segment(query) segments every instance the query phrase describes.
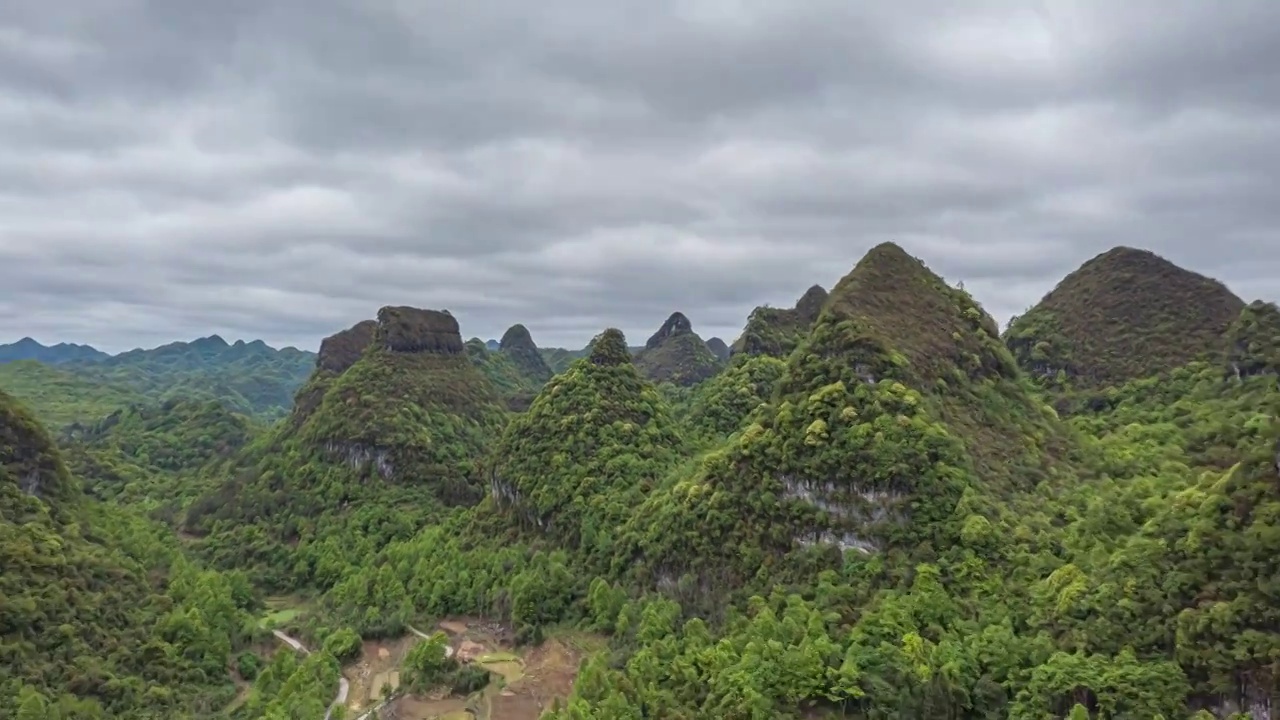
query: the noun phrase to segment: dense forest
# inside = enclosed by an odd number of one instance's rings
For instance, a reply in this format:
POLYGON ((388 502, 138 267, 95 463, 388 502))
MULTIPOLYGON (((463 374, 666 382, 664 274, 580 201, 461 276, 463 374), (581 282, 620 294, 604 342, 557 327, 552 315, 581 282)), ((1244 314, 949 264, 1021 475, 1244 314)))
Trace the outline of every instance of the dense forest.
POLYGON ((82 345, 15 344, 0 372, 0 718, 198 718, 319 720, 353 714, 368 648, 409 641, 383 716, 426 719, 390 704, 392 696, 458 701, 456 718, 570 720, 844 718, 1272 720, 1280 697, 1280 309, 1143 251, 1120 247, 1089 260, 1003 331, 974 297, 892 243, 875 247, 829 290, 813 285, 792 308, 757 307, 734 343, 701 339, 683 312, 673 313, 641 347, 607 327, 580 351, 539 348, 526 326, 515 324, 497 341, 466 340, 449 312, 394 306, 323 341, 317 354, 209 339, 109 357, 82 345), (511 679, 430 626, 477 618, 509 630, 512 651, 535 653, 575 634, 600 639, 574 663, 572 687, 526 716, 486 702, 511 679))

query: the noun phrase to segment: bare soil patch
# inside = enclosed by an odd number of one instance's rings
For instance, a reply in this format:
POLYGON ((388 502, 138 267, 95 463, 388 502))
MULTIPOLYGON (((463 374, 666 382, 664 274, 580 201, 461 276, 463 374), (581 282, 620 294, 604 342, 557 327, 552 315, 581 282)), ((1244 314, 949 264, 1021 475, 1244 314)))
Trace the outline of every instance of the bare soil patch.
POLYGON ((343 673, 350 683, 350 692, 347 705, 349 717, 354 717, 380 701, 384 684, 390 685, 393 689, 399 686, 399 668, 404 656, 417 639, 414 635, 395 640, 363 642, 359 659, 344 668, 343 673))
MULTIPOLYGON (((602 637, 579 633, 555 635, 536 648, 514 649, 514 632, 504 624, 477 618, 449 618, 436 626, 447 634, 461 661, 479 664, 494 673, 493 681, 487 688, 467 698, 440 698, 404 695, 379 712, 382 720, 537 720, 556 698, 564 699, 570 695, 582 658, 607 646, 602 637)), ((377 658, 378 644, 367 643, 362 658, 375 658, 368 671, 387 673, 396 667, 417 638, 410 636, 387 648, 388 657, 377 658)), ((346 676, 352 681, 353 697, 358 692, 356 679, 349 668, 346 676)), ((375 702, 364 702, 362 708, 372 706, 375 702)))

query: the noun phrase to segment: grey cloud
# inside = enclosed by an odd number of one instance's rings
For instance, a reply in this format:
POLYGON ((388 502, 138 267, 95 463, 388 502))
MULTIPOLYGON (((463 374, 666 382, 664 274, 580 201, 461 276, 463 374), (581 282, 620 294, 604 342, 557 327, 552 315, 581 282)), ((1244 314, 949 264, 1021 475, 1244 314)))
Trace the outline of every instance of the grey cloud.
POLYGON ((895 239, 953 283, 961 281, 1002 321, 1030 306, 1078 263, 1116 244, 1148 247, 1187 267, 1222 278, 1245 297, 1280 297, 1280 5, 1264 0, 1211 4, 1190 0, 854 3, 702 0, 698 2, 449 3, 430 0, 233 0, 215 3, 151 0, 14 0, 0 9, 0 339, 91 342, 112 350, 214 333, 314 348, 321 337, 398 303, 450 308, 468 336, 497 337, 511 323, 524 322, 540 344, 580 347, 604 326, 617 325, 638 343, 676 309, 688 313, 699 333, 733 339, 755 304, 789 305, 813 282, 831 287, 874 243, 895 239))

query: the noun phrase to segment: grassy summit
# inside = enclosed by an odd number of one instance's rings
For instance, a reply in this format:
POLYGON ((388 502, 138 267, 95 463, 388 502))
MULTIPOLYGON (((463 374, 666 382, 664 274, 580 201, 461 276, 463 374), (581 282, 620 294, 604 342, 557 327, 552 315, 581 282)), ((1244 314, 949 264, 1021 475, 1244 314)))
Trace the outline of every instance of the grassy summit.
POLYGON ((1171 370, 1196 360, 1217 359, 1223 350, 1223 336, 1245 304, 1220 282, 1179 267, 1149 251, 1118 247, 1092 258, 1061 281, 1040 303, 1010 323, 1004 339, 1020 364, 1030 375, 1057 387, 1100 388, 1171 370))

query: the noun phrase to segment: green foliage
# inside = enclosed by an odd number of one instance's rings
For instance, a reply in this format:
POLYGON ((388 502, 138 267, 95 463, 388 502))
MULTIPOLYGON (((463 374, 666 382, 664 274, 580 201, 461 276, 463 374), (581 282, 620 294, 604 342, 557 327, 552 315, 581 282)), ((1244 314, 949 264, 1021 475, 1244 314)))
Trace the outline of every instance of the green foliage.
MULTIPOLYGON (((609 648, 584 662, 571 697, 547 710, 551 720, 666 717, 1044 720, 1051 717, 1179 720, 1258 715, 1280 692, 1280 423, 1280 387, 1271 364, 1275 308, 1256 303, 1243 311, 1218 354, 1100 388, 1070 381, 1049 407, 977 303, 892 244, 875 248, 829 295, 809 293, 796 313, 814 317, 738 353, 720 375, 694 387, 653 386, 638 372, 621 331, 606 330, 513 418, 501 410, 498 395, 538 386, 510 357, 460 340, 452 316, 397 307, 329 339, 291 417, 257 438, 243 419, 199 402, 127 410, 97 425, 71 428, 72 472, 86 475, 87 498, 34 418, 4 399, 0 440, 0 717, 209 717, 230 701, 229 668, 254 681, 235 719, 321 718, 337 688, 339 658, 355 657, 363 638, 396 637, 437 617, 500 618, 530 645, 567 626, 610 634, 609 648), (321 651, 306 657, 285 649, 264 665, 248 650, 264 637, 250 576, 259 587, 303 591, 308 611, 287 623, 321 651), (214 572, 184 556, 170 532, 135 515, 169 493, 178 507, 216 475, 224 481, 187 508, 187 528, 205 536, 183 544, 230 572, 214 572), (131 469, 119 483, 98 467, 131 469)), ((409 690, 474 693, 490 681, 485 669, 455 663, 439 635, 413 646, 403 671, 409 690)), ((1048 311, 1016 323, 1041 339, 1067 337, 1048 311)), ((1056 340, 1036 350, 1047 363, 1079 347, 1056 340)), ((1196 357, 1203 337, 1191 332, 1183 358, 1196 357)), ((1121 373, 1148 371, 1126 361, 1121 373)))
POLYGON ((82 479, 86 492, 94 497, 152 511, 157 518, 172 520, 186 504, 215 485, 218 475, 259 429, 248 417, 231 412, 218 402, 182 399, 174 399, 158 404, 129 406, 88 425, 75 424, 64 429, 62 441, 68 464, 76 476, 82 479))
POLYGON ((499 353, 510 360, 521 376, 532 385, 539 387, 551 378, 553 373, 542 357, 527 328, 517 323, 505 332, 500 342, 499 353))
POLYGON ((359 634, 350 628, 343 628, 331 634, 325 639, 323 647, 325 652, 333 656, 340 661, 345 662, 353 659, 358 656, 361 650, 361 638, 359 634))
MULTIPOLYGON (((544 373, 537 369, 523 368, 511 352, 503 351, 494 352, 487 349, 484 343, 477 338, 467 341, 466 348, 467 357, 489 381, 505 402, 508 408, 515 411, 525 411, 537 392, 551 375, 549 368, 544 373)), ((538 362, 543 362, 539 354, 538 362)))
POLYGON ((47 433, 9 397, 0 393, 0 568, 0 706, 0 714, 49 712, 76 718, 144 712, 178 718, 206 713, 229 700, 234 691, 226 668, 235 648, 249 642, 247 608, 253 600, 238 592, 234 578, 198 568, 181 557, 173 537, 123 508, 107 509, 82 497, 47 433))
POLYGON ((1224 348, 1223 335, 1245 305, 1220 282, 1183 269, 1150 252, 1119 247, 1091 259, 1067 277, 1027 313, 1010 321, 1005 340, 1021 366, 1040 382, 1057 387, 1100 388, 1158 374, 1198 360, 1216 360, 1224 348))
POLYGON ((620 331, 608 330, 595 341, 592 354, 551 380, 526 412, 511 422, 496 447, 490 489, 495 501, 528 527, 553 536, 569 546, 589 546, 602 561, 611 554, 612 529, 618 527, 675 459, 681 440, 670 417, 670 410, 651 385, 638 375, 620 331))
POLYGON ((32 360, 24 360, 0 365, 0 387, 27 405, 40 421, 52 427, 60 427, 71 423, 95 421, 121 408, 145 402, 147 398, 141 393, 128 387, 110 384, 92 376, 62 367, 48 365, 32 360))
POLYGON ((698 384, 717 373, 720 368, 720 361, 702 339, 694 333, 690 321, 681 313, 677 312, 671 315, 663 325, 647 342, 645 348, 637 353, 634 358, 635 366, 641 375, 656 383, 670 383, 677 386, 685 387, 698 384))
POLYGON ((488 672, 474 665, 462 666, 448 654, 447 640, 443 633, 437 632, 433 636, 414 645, 407 654, 403 663, 405 684, 416 692, 426 692, 443 686, 458 694, 467 694, 479 690, 488 685, 490 677, 488 672))
POLYGON ((816 320, 829 295, 824 289, 816 285, 809 288, 793 308, 775 308, 764 306, 755 308, 749 317, 743 332, 730 348, 732 355, 765 355, 781 358, 787 357, 803 339, 816 320))
POLYGON ((406 655, 404 662, 404 668, 409 671, 408 684, 419 689, 428 689, 442 682, 446 675, 458 666, 447 654, 447 639, 443 632, 437 632, 431 638, 415 644, 406 655))
POLYGON ((1255 301, 1244 308, 1228 332, 1227 343, 1226 363, 1231 373, 1237 377, 1247 377, 1264 374, 1280 375, 1280 308, 1274 303, 1255 301))
POLYGON ((250 720, 319 720, 323 718, 338 688, 340 669, 338 661, 326 652, 314 653, 301 658, 291 648, 281 648, 257 677, 246 701, 239 711, 239 715, 250 720))
POLYGON ((698 335, 690 333, 673 336, 654 348, 648 348, 636 355, 634 363, 643 376, 655 382, 669 382, 679 386, 695 385, 714 375, 721 367, 720 362, 698 335))
POLYGON ((740 429, 755 410, 771 399, 775 387, 786 367, 785 361, 766 355, 740 355, 735 357, 724 371, 693 389, 692 393, 679 404, 677 414, 684 422, 686 436, 701 443, 708 441, 721 441, 726 436, 740 429))
POLYGON ((148 350, 134 350, 110 357, 61 362, 54 367, 32 361, 0 365, 0 386, 32 405, 41 419, 51 425, 95 421, 118 409, 133 404, 162 402, 175 398, 214 400, 235 412, 268 420, 284 417, 292 403, 294 392, 304 383, 316 360, 315 354, 290 348, 276 350, 259 341, 228 344, 217 335, 188 343, 174 343, 148 350))
MULTIPOLYGON (((189 506, 184 527, 206 538, 196 547, 218 566, 251 568, 263 584, 278 591, 308 586, 327 588, 341 578, 353 560, 370 556, 389 542, 407 537, 440 514, 443 505, 475 503, 482 495, 480 460, 507 420, 494 388, 467 358, 460 339, 449 337, 441 327, 457 325, 449 316, 429 310, 430 320, 409 319, 409 309, 395 308, 393 329, 377 331, 380 338, 339 375, 322 365, 299 397, 314 397, 307 412, 299 413, 244 449, 236 474, 189 506), (426 327, 427 336, 414 339, 407 329, 426 327), (387 343, 415 349, 394 350, 387 343)), ((397 627, 404 618, 391 617, 373 627, 362 623, 352 625, 360 634, 397 627)))

